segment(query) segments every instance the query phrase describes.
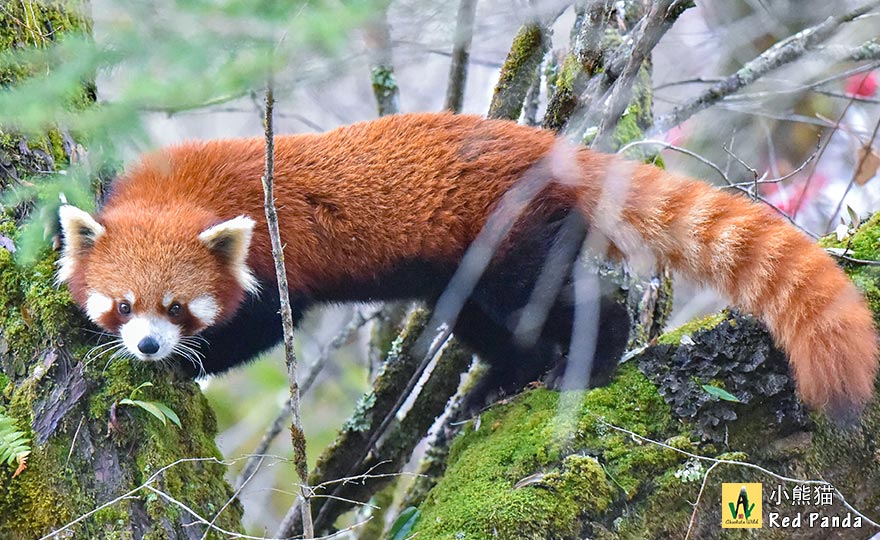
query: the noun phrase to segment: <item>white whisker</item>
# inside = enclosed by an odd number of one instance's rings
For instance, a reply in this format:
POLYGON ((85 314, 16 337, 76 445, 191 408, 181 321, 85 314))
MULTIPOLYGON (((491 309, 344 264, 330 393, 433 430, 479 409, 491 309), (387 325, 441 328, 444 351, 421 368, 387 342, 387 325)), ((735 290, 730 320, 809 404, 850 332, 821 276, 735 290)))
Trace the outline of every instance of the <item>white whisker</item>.
POLYGON ((87 366, 93 361, 99 357, 124 346, 124 344, 121 339, 118 338, 112 341, 98 345, 89 350, 83 358, 84 365, 87 366))
POLYGON ((172 351, 192 363, 194 367, 199 369, 198 376, 202 377, 206 375, 206 373, 203 362, 204 356, 201 352, 191 346, 191 340, 187 340, 190 336, 186 336, 180 340, 172 351))

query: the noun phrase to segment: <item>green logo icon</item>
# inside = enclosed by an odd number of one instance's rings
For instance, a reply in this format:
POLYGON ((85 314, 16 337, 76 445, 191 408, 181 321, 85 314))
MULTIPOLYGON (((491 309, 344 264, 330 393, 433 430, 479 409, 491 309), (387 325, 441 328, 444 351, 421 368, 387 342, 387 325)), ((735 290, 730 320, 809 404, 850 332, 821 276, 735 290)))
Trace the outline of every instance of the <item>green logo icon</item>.
POLYGON ((741 489, 735 505, 732 501, 727 504, 730 511, 732 519, 749 519, 750 516, 755 507, 753 502, 750 506, 747 491, 744 485, 741 489), (740 513, 740 508, 742 508, 742 513, 740 513))

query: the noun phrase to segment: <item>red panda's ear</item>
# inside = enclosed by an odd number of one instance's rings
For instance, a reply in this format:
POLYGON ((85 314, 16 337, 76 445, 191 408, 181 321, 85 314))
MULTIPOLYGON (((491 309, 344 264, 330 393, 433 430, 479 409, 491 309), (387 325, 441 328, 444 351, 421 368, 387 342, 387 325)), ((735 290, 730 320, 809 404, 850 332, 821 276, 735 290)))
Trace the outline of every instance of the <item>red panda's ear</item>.
POLYGON ((63 253, 58 262, 58 269, 55 280, 59 283, 68 282, 73 273, 73 268, 76 260, 92 248, 105 231, 104 227, 93 218, 90 214, 71 205, 62 205, 59 210, 59 218, 64 240, 63 253))
POLYGON ((215 255, 225 262, 244 290, 255 294, 259 289, 259 285, 247 265, 247 257, 255 223, 253 219, 246 216, 240 216, 210 227, 199 234, 199 240, 215 255))

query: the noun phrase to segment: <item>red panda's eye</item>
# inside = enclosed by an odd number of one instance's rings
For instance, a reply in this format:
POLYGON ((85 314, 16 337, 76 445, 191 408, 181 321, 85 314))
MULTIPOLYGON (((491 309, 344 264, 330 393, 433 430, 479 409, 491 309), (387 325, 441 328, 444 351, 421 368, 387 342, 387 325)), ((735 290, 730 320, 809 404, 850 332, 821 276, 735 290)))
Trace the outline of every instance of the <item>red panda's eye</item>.
POLYGON ((182 308, 180 304, 178 303, 174 303, 169 307, 168 312, 169 316, 173 317, 177 317, 181 314, 182 308))
POLYGON ((131 307, 129 303, 127 302, 119 302, 118 307, 118 309, 119 313, 123 315, 127 315, 131 313, 131 307))

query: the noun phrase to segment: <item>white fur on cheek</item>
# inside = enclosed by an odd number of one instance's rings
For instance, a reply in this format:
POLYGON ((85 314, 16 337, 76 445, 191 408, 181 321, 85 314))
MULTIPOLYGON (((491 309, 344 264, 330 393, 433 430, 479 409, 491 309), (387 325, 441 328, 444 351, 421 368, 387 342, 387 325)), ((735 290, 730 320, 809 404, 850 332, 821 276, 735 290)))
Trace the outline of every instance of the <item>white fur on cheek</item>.
POLYGON ((215 298, 211 295, 203 295, 194 299, 188 304, 188 308, 191 314, 202 322, 205 326, 209 326, 215 322, 219 314, 219 306, 215 298))
POLYGON ((180 327, 160 317, 146 316, 133 318, 120 327, 120 334, 127 349, 137 358, 143 360, 162 360, 171 354, 181 338, 180 327), (159 350, 151 355, 146 355, 138 350, 138 344, 148 336, 152 337, 159 343, 159 350))
POLYGON ((88 297, 86 302, 85 309, 86 314, 92 321, 97 323, 100 318, 114 307, 114 301, 109 297, 97 292, 91 292, 88 297))

